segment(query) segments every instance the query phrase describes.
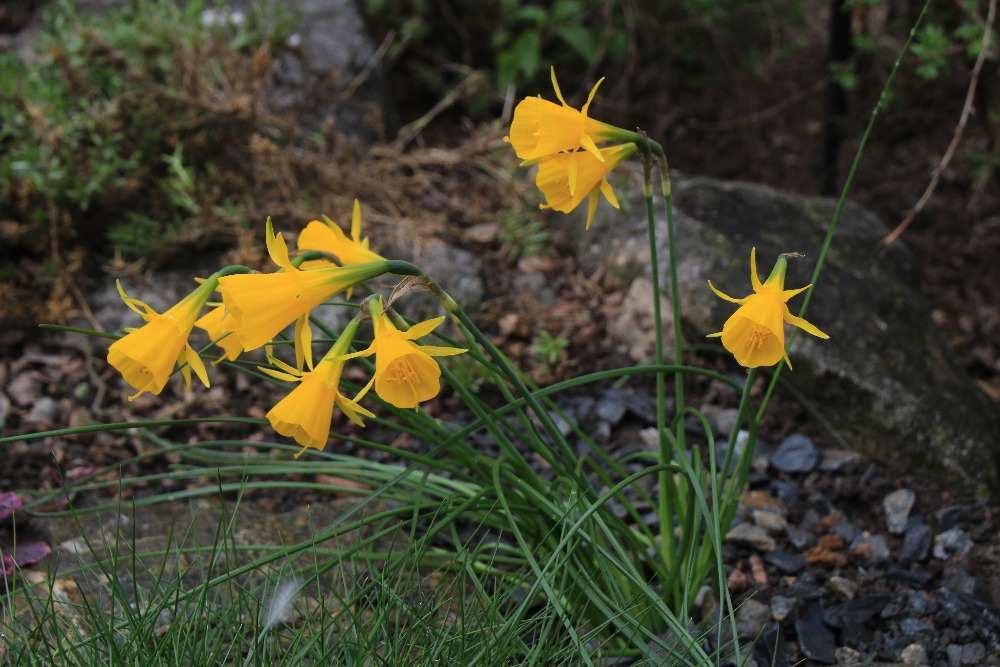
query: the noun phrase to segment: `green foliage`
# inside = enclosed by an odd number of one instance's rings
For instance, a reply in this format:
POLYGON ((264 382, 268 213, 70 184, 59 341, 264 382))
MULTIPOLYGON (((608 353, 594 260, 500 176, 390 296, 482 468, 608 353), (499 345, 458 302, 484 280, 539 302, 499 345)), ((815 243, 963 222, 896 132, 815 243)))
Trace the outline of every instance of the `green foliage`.
POLYGON ((512 261, 541 254, 552 238, 552 234, 543 222, 530 212, 520 209, 512 209, 502 216, 500 221, 501 227, 500 237, 504 245, 504 251, 512 261))
POLYGON ((389 62, 398 61, 404 53, 421 64, 406 63, 418 71, 421 82, 437 91, 446 89, 448 81, 431 63, 453 63, 492 70, 499 91, 511 85, 520 86, 542 80, 550 64, 579 71, 602 60, 606 63, 623 63, 628 53, 623 15, 618 2, 610 0, 559 0, 549 3, 508 0, 492 3, 483 3, 476 0, 460 0, 443 4, 421 0, 367 0, 363 6, 366 16, 379 32, 394 32, 400 37, 389 53, 389 62), (461 17, 461 26, 454 25, 453 17, 461 17))
POLYGON ((532 351, 538 360, 552 367, 561 360, 569 343, 568 340, 561 336, 554 336, 545 330, 541 330, 536 336, 533 342, 532 351))
POLYGON ((137 0, 98 14, 78 13, 73 1, 61 0, 49 8, 31 62, 23 63, 11 54, 0 54, 0 145, 0 216, 24 224, 48 224, 48 214, 41 216, 37 211, 56 211, 68 218, 78 230, 86 229, 83 240, 99 246, 104 234, 114 247, 130 257, 144 257, 160 245, 156 242, 189 217, 203 213, 198 182, 211 169, 212 161, 226 158, 228 146, 246 145, 234 136, 244 131, 234 108, 213 108, 233 87, 234 71, 247 71, 250 51, 282 44, 290 24, 283 13, 252 11, 240 21, 205 21, 206 12, 214 11, 205 0, 179 4, 166 0, 137 0), (228 126, 211 116, 225 113, 232 117, 228 126))

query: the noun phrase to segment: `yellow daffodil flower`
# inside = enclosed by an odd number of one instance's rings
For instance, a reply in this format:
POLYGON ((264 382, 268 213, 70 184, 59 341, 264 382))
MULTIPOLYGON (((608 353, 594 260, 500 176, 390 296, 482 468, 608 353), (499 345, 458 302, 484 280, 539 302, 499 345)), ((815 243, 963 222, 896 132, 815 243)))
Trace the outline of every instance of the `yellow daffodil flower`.
POLYGON ((165 312, 159 313, 143 301, 128 296, 118 280, 116 284, 119 294, 125 304, 144 319, 146 323, 116 341, 108 348, 107 362, 118 371, 127 383, 137 390, 128 400, 133 400, 144 392, 159 394, 166 384, 176 365, 180 364, 186 386, 190 387, 192 370, 205 387, 209 386, 207 371, 199 355, 188 343, 188 337, 202 309, 216 286, 216 279, 207 281, 165 312))
POLYGON ((374 380, 376 392, 381 399, 399 408, 415 408, 419 403, 434 398, 440 391, 440 368, 433 357, 457 355, 468 351, 463 348, 421 345, 414 343, 415 339, 428 335, 445 320, 443 316, 416 323, 406 331, 401 331, 395 326, 386 312, 380 296, 369 300, 369 308, 373 323, 374 335, 372 344, 365 350, 347 356, 351 357, 376 355, 374 380))
POLYGON ((734 355, 738 363, 745 367, 772 366, 783 359, 791 367, 785 348, 784 322, 798 327, 812 335, 827 340, 829 336, 804 319, 792 314, 786 304, 788 300, 812 286, 808 285, 797 289, 785 290, 784 283, 787 261, 784 256, 780 256, 766 282, 762 284, 757 271, 755 247, 750 252, 750 278, 754 293, 742 298, 734 298, 720 291, 709 281, 709 287, 718 297, 741 306, 726 321, 721 332, 710 334, 710 337, 721 337, 723 346, 734 355))
POLYGON ((521 160, 534 161, 556 153, 581 149, 587 151, 599 161, 604 159, 596 144, 615 138, 621 131, 614 126, 589 118, 589 109, 597 90, 604 79, 599 80, 591 90, 585 103, 579 111, 571 107, 564 101, 553 67, 550 71, 553 88, 560 105, 539 97, 528 97, 521 101, 515 109, 509 135, 507 139, 521 160))
POLYGON ((297 387, 277 403, 266 415, 273 429, 280 434, 294 439, 303 449, 296 455, 296 459, 307 447, 323 451, 328 440, 334 408, 338 407, 353 422, 360 426, 364 426, 363 418, 376 416, 359 403, 373 385, 371 381, 352 400, 340 393, 339 385, 345 361, 345 356, 355 335, 360 319, 355 317, 348 325, 334 344, 312 371, 304 373, 269 355, 269 360, 276 368, 258 367, 261 371, 278 379, 300 383, 297 387))
POLYGON ((622 161, 637 151, 636 144, 628 143, 599 150, 601 160, 596 159, 590 152, 579 151, 552 155, 541 160, 536 178, 536 184, 546 198, 546 203, 541 206, 569 214, 587 198, 587 211, 586 228, 589 229, 593 222, 600 194, 615 208, 621 208, 611 185, 607 180, 607 175, 622 161))
POLYGON ((235 332, 235 319, 226 311, 225 306, 220 304, 212 309, 195 322, 194 326, 205 331, 211 342, 223 349, 223 355, 216 362, 226 359, 233 361, 238 358, 243 348, 242 342, 235 332))
MULTIPOLYGON (((334 255, 345 266, 379 261, 385 259, 369 249, 369 239, 361 236, 362 219, 360 202, 355 198, 353 208, 350 239, 334 221, 323 215, 323 221, 315 220, 310 221, 300 234, 298 240, 299 251, 316 250, 334 255)), ((313 262, 306 262, 301 266, 306 269, 312 268, 313 262)), ((313 260, 320 263, 324 260, 313 260)))
POLYGON ((275 235, 269 220, 267 227, 267 247, 270 257, 281 270, 267 274, 244 274, 221 277, 219 287, 227 311, 233 318, 235 331, 245 351, 253 350, 267 343, 285 327, 296 321, 296 342, 297 354, 304 355, 311 368, 311 349, 306 340, 311 340, 311 331, 308 324, 309 313, 321 303, 340 291, 386 272, 388 261, 382 260, 341 267, 330 264, 305 271, 295 267, 289 259, 287 246, 282 236, 275 235))

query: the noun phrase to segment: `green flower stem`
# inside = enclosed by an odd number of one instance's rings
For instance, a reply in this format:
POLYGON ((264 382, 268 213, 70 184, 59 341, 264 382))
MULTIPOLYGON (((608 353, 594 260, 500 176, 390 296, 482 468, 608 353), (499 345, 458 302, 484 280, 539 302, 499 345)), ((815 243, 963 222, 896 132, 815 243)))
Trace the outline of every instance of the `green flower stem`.
MULTIPOLYGON (((665 377, 663 373, 656 373, 656 411, 660 470, 658 474, 658 511, 660 522, 660 553, 665 565, 668 569, 672 568, 674 559, 674 512, 677 508, 677 491, 672 472, 666 467, 674 458, 673 438, 668 438, 666 423, 665 377)), ((655 364, 661 367, 664 362, 659 270, 653 202, 650 159, 648 153, 643 153, 644 196, 650 253, 650 268, 653 296, 653 309, 655 336, 655 364)))
MULTIPOLYGON (((836 206, 821 247, 810 281, 812 289, 806 291, 803 301, 798 313, 799 317, 805 317, 815 287, 819 280, 849 192, 852 186, 868 141, 879 115, 887 100, 894 78, 903 59, 916 35, 931 1, 927 0, 910 31, 908 37, 895 61, 870 117, 853 158, 846 179, 837 199, 836 206)), ((767 406, 781 375, 783 365, 779 364, 775 370, 757 412, 756 421, 762 420, 767 406)), ((794 329, 789 335, 786 344, 790 346, 795 334, 794 329)))
POLYGON ((725 459, 721 468, 722 475, 728 475, 732 460, 733 453, 741 426, 746 417, 750 393, 756 376, 756 368, 750 368, 747 372, 747 376, 741 394, 738 410, 737 417, 730 431, 725 459))

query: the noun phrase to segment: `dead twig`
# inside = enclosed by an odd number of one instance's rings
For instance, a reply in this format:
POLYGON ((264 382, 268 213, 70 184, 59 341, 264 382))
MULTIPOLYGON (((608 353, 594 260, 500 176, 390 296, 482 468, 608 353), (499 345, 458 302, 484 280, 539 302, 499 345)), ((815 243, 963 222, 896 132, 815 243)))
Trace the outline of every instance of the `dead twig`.
POLYGON ((990 37, 992 33, 996 10, 997 0, 990 0, 984 29, 983 38, 979 54, 974 65, 962 112, 951 141, 940 161, 933 171, 931 180, 923 194, 906 216, 893 230, 882 239, 882 243, 887 246, 896 241, 907 228, 911 225, 915 218, 923 209, 932 196, 940 180, 941 175, 952 159, 961 140, 967 122, 972 110, 980 74, 988 53, 990 37))

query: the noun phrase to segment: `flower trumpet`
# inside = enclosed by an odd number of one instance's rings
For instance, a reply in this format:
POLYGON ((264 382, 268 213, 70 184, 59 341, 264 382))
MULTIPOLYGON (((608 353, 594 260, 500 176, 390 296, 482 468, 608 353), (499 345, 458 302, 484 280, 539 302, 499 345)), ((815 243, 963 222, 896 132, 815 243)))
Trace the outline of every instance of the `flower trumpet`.
POLYGON ((419 345, 413 341, 429 334, 445 320, 444 316, 422 321, 403 331, 396 327, 386 312, 381 297, 373 297, 368 302, 374 330, 373 342, 367 349, 354 353, 348 357, 376 355, 374 381, 375 391, 381 399, 399 408, 415 408, 422 402, 435 397, 440 391, 440 367, 433 357, 457 355, 466 352, 465 348, 419 345))
POLYGON ((297 326, 297 338, 304 337, 310 311, 338 292, 386 272, 391 264, 384 259, 351 266, 340 267, 331 264, 318 268, 303 270, 293 265, 289 259, 287 246, 282 236, 274 234, 270 221, 267 222, 267 247, 270 257, 281 270, 274 273, 227 276, 220 279, 219 287, 227 312, 232 315, 235 333, 239 338, 245 351, 255 349, 267 343, 284 328, 296 321, 301 322, 297 326))
POLYGON ((599 150, 601 160, 596 159, 591 153, 580 151, 552 155, 541 160, 536 178, 536 184, 546 198, 546 203, 541 206, 565 213, 573 212, 586 198, 587 202, 586 229, 590 228, 593 222, 600 194, 617 210, 620 206, 614 191, 607 179, 608 174, 621 162, 633 154, 638 149, 634 143, 627 143, 599 150))
POLYGON ((359 404, 372 386, 371 381, 351 400, 340 392, 339 385, 347 354, 361 320, 356 317, 347 326, 336 341, 312 371, 304 373, 269 355, 269 360, 276 368, 258 367, 261 371, 275 378, 300 383, 297 387, 272 407, 266 416, 273 429, 280 434, 294 439, 302 448, 296 458, 307 448, 322 450, 328 442, 334 407, 338 407, 351 421, 360 426, 364 426, 363 418, 376 416, 359 404))
POLYGON ((772 366, 783 359, 791 367, 785 347, 784 324, 788 323, 822 339, 829 339, 828 335, 806 320, 792 314, 787 306, 788 300, 811 287, 811 285, 789 290, 784 290, 784 281, 788 260, 783 256, 779 257, 768 279, 762 284, 757 271, 755 247, 750 252, 750 278, 754 293, 742 298, 734 298, 720 291, 709 281, 709 288, 720 298, 740 306, 725 322, 721 331, 708 336, 721 337, 723 345, 743 367, 772 366))
POLYGON ((521 101, 515 109, 509 135, 506 140, 511 144, 520 160, 533 161, 561 152, 581 149, 587 151, 599 161, 604 159, 596 144, 621 136, 622 130, 611 125, 589 118, 589 108, 599 87, 604 79, 599 80, 591 90, 585 103, 578 111, 564 101, 553 67, 550 71, 552 85, 559 104, 537 97, 528 97, 521 101))
POLYGON ((188 342, 188 338, 201 310, 214 290, 218 279, 211 277, 167 311, 159 313, 143 301, 128 296, 120 282, 115 283, 122 301, 145 320, 145 324, 112 343, 107 352, 108 363, 118 371, 127 383, 137 390, 128 400, 133 400, 144 392, 159 394, 163 389, 177 364, 181 364, 181 369, 186 385, 190 387, 192 370, 205 387, 209 386, 207 371, 201 358, 188 342))

